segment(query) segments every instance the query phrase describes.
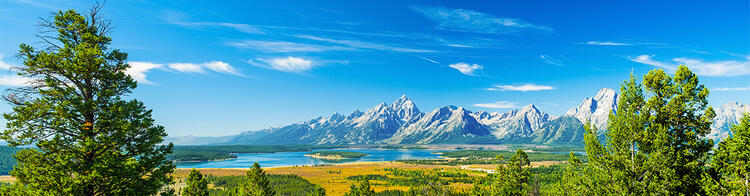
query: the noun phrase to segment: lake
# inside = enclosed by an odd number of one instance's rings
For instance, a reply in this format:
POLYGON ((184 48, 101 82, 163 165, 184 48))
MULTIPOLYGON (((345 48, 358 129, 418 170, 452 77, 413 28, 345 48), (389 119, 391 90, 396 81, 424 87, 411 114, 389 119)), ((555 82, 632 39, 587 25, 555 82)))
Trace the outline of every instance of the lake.
POLYGON ((219 161, 195 162, 185 162, 177 164, 177 168, 249 168, 256 161, 263 167, 295 166, 296 165, 314 165, 332 163, 366 162, 373 161, 390 161, 412 159, 441 159, 440 155, 434 153, 442 150, 426 150, 422 149, 414 150, 373 149, 323 149, 312 151, 345 151, 365 153, 370 155, 361 158, 334 162, 326 161, 305 156, 303 156, 311 151, 299 152, 258 153, 240 154, 235 154, 237 158, 219 161))

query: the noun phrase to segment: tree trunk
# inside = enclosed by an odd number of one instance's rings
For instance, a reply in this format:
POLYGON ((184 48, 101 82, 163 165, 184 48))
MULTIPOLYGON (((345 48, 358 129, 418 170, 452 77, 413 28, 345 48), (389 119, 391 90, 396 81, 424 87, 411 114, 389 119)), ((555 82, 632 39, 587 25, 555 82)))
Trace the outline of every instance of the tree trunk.
POLYGON ((745 182, 746 192, 746 196, 750 196, 750 187, 748 185, 748 175, 749 174, 745 173, 745 182))

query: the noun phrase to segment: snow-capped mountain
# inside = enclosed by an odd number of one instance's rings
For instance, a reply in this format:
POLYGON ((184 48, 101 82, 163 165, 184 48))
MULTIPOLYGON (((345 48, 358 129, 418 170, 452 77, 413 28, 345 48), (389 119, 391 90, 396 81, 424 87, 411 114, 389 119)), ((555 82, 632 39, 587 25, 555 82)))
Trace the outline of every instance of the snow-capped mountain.
POLYGON ((581 145, 585 131, 582 123, 576 118, 569 115, 565 115, 558 118, 556 118, 548 122, 542 127, 532 135, 531 143, 550 144, 560 144, 577 145, 581 145))
POLYGON ((730 127, 734 125, 738 124, 744 113, 750 113, 750 105, 746 105, 739 102, 728 102, 723 105, 719 108, 715 109, 716 115, 714 122, 711 127, 711 132, 706 136, 711 139, 712 139, 717 143, 727 137, 731 135, 730 127))
POLYGON ((472 113, 462 107, 452 106, 446 106, 436 109, 428 113, 423 117, 414 123, 398 131, 387 143, 414 143, 418 144, 437 143, 475 143, 481 140, 492 138, 488 127, 478 122, 471 114, 472 113))
MULTIPOLYGON (((579 106, 571 109, 564 114, 566 115, 573 116, 583 123, 589 121, 599 130, 606 130, 607 128, 608 115, 616 110, 617 106, 618 99, 618 95, 616 91, 612 89, 607 88, 603 88, 593 97, 589 98, 585 98, 579 106)), ((603 131, 599 132, 603 134, 603 131)))
POLYGON ((528 137, 545 124, 549 119, 549 115, 539 110, 533 104, 529 104, 521 109, 513 110, 501 114, 497 113, 488 113, 484 111, 472 114, 473 117, 477 118, 479 122, 488 126, 492 129, 492 134, 496 136, 499 139, 504 139, 516 137, 528 137))
MULTIPOLYGON (((337 113, 327 116, 279 127, 274 127, 257 131, 250 131, 231 136, 215 137, 168 137, 167 140, 181 145, 224 144, 387 144, 391 143, 406 144, 462 144, 493 143, 555 144, 574 145, 583 145, 583 125, 587 120, 601 130, 600 134, 606 133, 606 125, 610 112, 615 112, 618 96, 614 89, 600 89, 594 97, 584 99, 580 105, 571 109, 567 113, 556 118, 551 117, 531 104, 519 109, 509 111, 504 113, 479 111, 474 113, 460 106, 446 106, 435 109, 428 113, 422 113, 413 101, 406 96, 402 96, 390 104, 382 103, 364 111, 356 110, 347 115, 337 113)), ((717 116, 708 137, 718 141, 729 136, 729 127, 738 122, 744 112, 750 112, 750 106, 735 102, 724 105, 716 110, 717 116)))

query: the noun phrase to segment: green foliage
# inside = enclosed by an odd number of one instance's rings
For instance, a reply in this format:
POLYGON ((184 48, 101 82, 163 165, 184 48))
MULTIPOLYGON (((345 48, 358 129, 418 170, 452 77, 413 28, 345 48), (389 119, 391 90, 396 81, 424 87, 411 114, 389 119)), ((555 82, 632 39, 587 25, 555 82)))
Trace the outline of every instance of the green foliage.
POLYGON ((9 173, 28 188, 58 195, 155 195, 172 180, 168 175, 175 167, 165 157, 173 150, 171 145, 160 145, 166 135, 163 127, 154 124, 150 110, 146 109, 143 103, 136 100, 124 100, 136 86, 136 82, 124 72, 128 67, 126 53, 110 48, 111 39, 107 36, 109 23, 101 18, 97 13, 100 7, 96 6, 86 16, 72 10, 56 12, 53 20, 45 20, 41 22, 42 31, 56 34, 40 36, 48 45, 40 49, 21 43, 19 55, 23 60, 23 65, 15 68, 20 76, 30 78, 29 86, 12 89, 3 97, 13 106, 13 112, 2 115, 8 122, 0 137, 12 146, 35 145, 36 148, 23 149, 16 153, 17 166, 9 173))
POLYGON ((45 193, 38 190, 33 190, 24 185, 20 183, 10 184, 0 183, 0 196, 30 196, 49 195, 53 195, 55 194, 45 193))
MULTIPOLYGON (((270 187, 275 191, 276 195, 283 196, 310 195, 317 195, 324 194, 325 190, 320 186, 313 184, 297 175, 285 174, 287 175, 266 175, 270 183, 270 187)), ((241 185, 245 180, 246 176, 223 176, 219 177, 213 176, 205 176, 209 183, 214 185, 214 188, 209 189, 209 195, 224 196, 236 195, 241 185)))
POLYGON ((739 123, 731 128, 732 136, 719 143, 718 148, 714 157, 711 166, 719 175, 708 176, 704 183, 708 193, 715 195, 750 195, 750 114, 745 114, 742 118, 739 123))
POLYGON ((357 184, 351 184, 349 192, 345 193, 346 196, 371 196, 375 194, 370 185, 370 184, 369 180, 358 180, 357 184))
POLYGON ((496 170, 497 173, 490 179, 489 183, 477 183, 472 190, 472 195, 523 195, 528 194, 530 188, 529 184, 530 172, 529 174, 530 161, 526 153, 519 148, 509 161, 505 161, 503 156, 498 156, 497 158, 501 163, 496 170))
POLYGON ((342 151, 315 151, 313 152, 307 153, 306 155, 316 156, 327 157, 334 157, 348 159, 357 159, 368 155, 369 154, 356 152, 342 151))
POLYGON ((21 150, 20 148, 16 148, 7 146, 0 146, 0 175, 8 175, 9 173, 13 168, 16 164, 16 160, 13 156, 17 151, 21 150))
POLYGON ((705 173, 707 156, 714 142, 703 137, 710 131, 711 120, 716 116, 713 110, 707 103, 708 89, 699 83, 697 76, 684 66, 679 66, 674 76, 669 76, 661 70, 651 70, 640 85, 633 76, 621 85, 621 94, 616 112, 610 114, 606 136, 606 145, 600 144, 598 131, 587 122, 585 127, 586 133, 584 137, 589 163, 586 168, 574 167, 582 176, 570 176, 579 177, 573 186, 581 186, 567 190, 581 191, 576 194, 668 195, 685 195, 704 194, 701 180, 705 173))
POLYGON ((266 176, 265 171, 262 170, 259 164, 256 161, 251 168, 247 171, 245 179, 240 186, 238 190, 238 195, 259 196, 271 196, 275 195, 275 191, 270 187, 270 182, 266 176))
POLYGON ((182 195, 189 196, 207 196, 208 194, 208 183, 207 181, 201 173, 195 169, 192 169, 189 175, 186 179, 186 187, 182 190, 182 195))
POLYGON ((444 196, 455 195, 454 191, 449 187, 442 183, 438 183, 432 182, 434 183, 427 183, 423 185, 419 186, 412 186, 409 190, 405 195, 414 196, 444 196))

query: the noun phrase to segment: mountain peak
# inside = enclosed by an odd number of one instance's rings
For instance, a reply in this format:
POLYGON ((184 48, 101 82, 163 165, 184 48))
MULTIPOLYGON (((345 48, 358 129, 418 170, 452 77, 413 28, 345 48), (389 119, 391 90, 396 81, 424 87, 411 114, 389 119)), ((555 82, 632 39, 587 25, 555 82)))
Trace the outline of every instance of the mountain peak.
POLYGON ((577 118, 580 122, 584 123, 587 121, 589 121, 596 127, 600 130, 605 130, 607 127, 608 116, 610 112, 616 112, 617 105, 618 101, 618 95, 616 91, 612 89, 608 88, 601 88, 594 97, 586 98, 582 101, 580 105, 567 111, 565 115, 573 116, 577 118))
POLYGON ((594 98, 596 100, 601 100, 610 97, 615 97, 617 93, 616 92, 615 90, 608 88, 603 88, 601 89, 600 89, 594 98))
POLYGON ((409 98, 404 94, 396 100, 391 104, 394 107, 401 107, 403 105, 414 105, 411 99, 409 98))
POLYGON ((526 106, 521 109, 521 111, 528 111, 535 110, 539 111, 538 110, 535 106, 534 104, 530 104, 526 106))

